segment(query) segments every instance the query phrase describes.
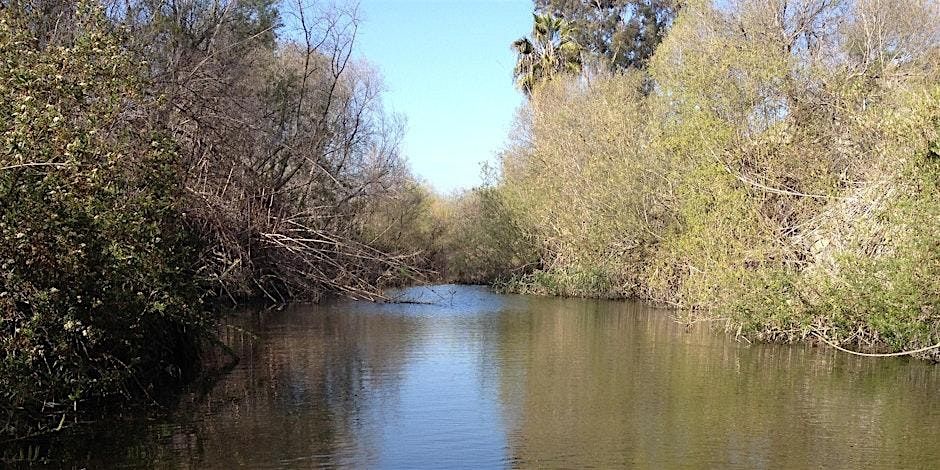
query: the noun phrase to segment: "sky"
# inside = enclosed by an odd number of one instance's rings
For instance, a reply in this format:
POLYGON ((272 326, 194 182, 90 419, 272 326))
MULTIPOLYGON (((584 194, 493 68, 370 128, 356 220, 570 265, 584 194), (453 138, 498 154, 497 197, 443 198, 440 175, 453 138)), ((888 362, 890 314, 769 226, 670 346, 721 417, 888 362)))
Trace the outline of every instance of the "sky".
POLYGON ((528 0, 359 0, 361 20, 355 53, 376 66, 383 76, 387 90, 384 99, 386 110, 404 115, 408 123, 402 149, 416 175, 442 194, 470 188, 481 182, 481 163, 494 160, 495 153, 504 146, 517 107, 522 103, 523 97, 513 86, 512 73, 515 57, 510 47, 514 40, 528 33, 531 28, 532 1, 528 0))

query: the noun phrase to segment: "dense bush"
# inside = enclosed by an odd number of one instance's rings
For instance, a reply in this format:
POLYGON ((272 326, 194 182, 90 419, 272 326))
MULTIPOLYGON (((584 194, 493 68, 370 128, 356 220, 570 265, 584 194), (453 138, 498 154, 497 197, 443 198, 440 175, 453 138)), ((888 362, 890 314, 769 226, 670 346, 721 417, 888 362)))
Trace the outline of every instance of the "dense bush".
POLYGON ((448 209, 445 220, 447 229, 444 233, 444 252, 450 254, 443 264, 442 270, 446 280, 473 283, 504 283, 536 266, 539 261, 538 253, 533 246, 530 233, 523 230, 519 222, 512 217, 507 206, 492 187, 484 186, 462 194, 448 202, 448 209))
POLYGON ((543 290, 538 285, 557 275, 558 279, 545 286, 547 292, 581 295, 591 291, 592 286, 608 286, 599 296, 635 295, 643 287, 635 276, 651 245, 661 238, 673 215, 669 209, 669 170, 658 148, 657 129, 648 119, 651 109, 643 91, 643 77, 637 72, 586 83, 555 82, 544 85, 530 102, 528 112, 522 115, 528 131, 516 136, 514 143, 503 156, 502 183, 498 191, 510 211, 538 242, 545 272, 536 277, 516 279, 535 293, 543 290))
MULTIPOLYGON (((870 348, 884 346, 894 350, 934 345, 940 336, 940 229, 940 160, 936 141, 940 141, 940 126, 933 133, 934 143, 902 162, 895 175, 868 188, 860 200, 846 200, 829 209, 839 214, 826 214, 841 223, 818 229, 822 233, 812 250, 814 262, 801 271, 778 269, 753 276, 746 288, 747 294, 729 303, 725 310, 747 331, 765 339, 796 338, 812 334, 823 334, 838 340, 858 343, 870 348), (864 204, 865 213, 858 213, 858 204, 864 204)), ((935 122, 939 125, 940 88, 934 88, 931 106, 935 122)), ((901 119, 916 118, 914 113, 901 119)))
MULTIPOLYGON (((419 184, 414 183, 398 189, 393 196, 375 200, 369 209, 362 231, 373 245, 385 252, 409 256, 413 265, 424 271, 424 279, 439 282, 453 282, 477 284, 503 284, 538 264, 538 252, 534 248, 529 234, 523 232, 494 188, 485 186, 445 196, 439 195, 419 184)), ((408 276, 399 276, 400 282, 414 282, 408 276)))
POLYGON ((193 245, 179 223, 180 212, 178 190, 181 180, 176 149, 140 111, 148 105, 138 79, 140 69, 109 30, 105 19, 89 8, 77 12, 74 37, 60 43, 41 43, 22 18, 0 10, 0 113, 0 167, 0 414, 0 435, 23 435, 65 426, 105 399, 141 397, 150 394, 158 383, 178 379, 194 362, 196 339, 205 332, 206 322, 192 265, 193 245))
POLYGON ((814 335, 871 350, 915 348, 940 342, 937 226, 940 200, 937 196, 936 150, 940 112, 937 84, 940 76, 940 5, 914 0, 886 4, 875 0, 816 2, 747 0, 721 6, 705 1, 687 2, 645 71, 550 80, 537 86, 519 121, 520 131, 502 157, 502 176, 494 191, 539 255, 538 269, 515 279, 514 289, 547 294, 615 297, 634 296, 689 309, 689 318, 728 318, 735 331, 767 339, 792 340, 814 335))

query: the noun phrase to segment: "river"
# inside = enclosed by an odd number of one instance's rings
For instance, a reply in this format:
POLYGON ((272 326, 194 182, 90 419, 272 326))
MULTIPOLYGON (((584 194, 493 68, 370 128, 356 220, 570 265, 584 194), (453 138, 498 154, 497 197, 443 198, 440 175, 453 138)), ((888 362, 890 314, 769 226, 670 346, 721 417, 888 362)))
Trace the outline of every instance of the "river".
POLYGON ((208 390, 188 393, 167 418, 141 424, 113 426, 76 463, 90 467, 155 468, 548 468, 940 468, 940 368, 917 360, 861 358, 811 346, 749 345, 704 326, 688 328, 672 321, 670 312, 635 303, 497 295, 482 287, 442 286, 407 289, 396 294, 415 303, 381 304, 344 301, 272 311, 249 311, 232 317, 226 338, 243 360, 208 390))

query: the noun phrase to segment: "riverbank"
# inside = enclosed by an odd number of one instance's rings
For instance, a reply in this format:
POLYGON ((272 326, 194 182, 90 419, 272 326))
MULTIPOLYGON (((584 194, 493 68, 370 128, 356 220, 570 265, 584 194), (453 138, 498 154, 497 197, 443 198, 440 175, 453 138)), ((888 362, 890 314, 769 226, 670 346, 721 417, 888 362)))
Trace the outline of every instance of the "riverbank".
MULTIPOLYGON (((911 24, 895 22, 882 11, 822 8, 802 25, 771 24, 752 14, 748 1, 722 10, 707 2, 694 2, 684 7, 644 69, 594 74, 588 79, 560 74, 534 88, 516 123, 516 129, 487 186, 463 196, 467 221, 452 256, 469 272, 518 292, 551 295, 641 299, 686 311, 686 321, 725 319, 731 332, 753 341, 827 341, 842 348, 869 353, 916 351, 940 343, 940 117, 940 49, 935 40, 903 32, 911 24), (859 34, 873 17, 899 38, 905 60, 887 61, 863 51, 879 50, 872 37, 859 34), (818 32, 816 48, 806 48, 782 27, 810 28, 818 22, 841 21, 846 29, 818 32)), ((930 32, 940 20, 936 7, 905 3, 930 32)), ((937 359, 936 348, 919 356, 937 359)))
MULTIPOLYGON (((761 212, 761 208, 784 203, 778 195, 770 197, 717 168, 709 174, 716 179, 686 181, 686 190, 696 197, 681 203, 690 205, 646 240, 622 239, 622 231, 632 223, 611 212, 588 217, 578 214, 558 218, 553 224, 581 224, 592 228, 580 233, 534 221, 532 217, 554 217, 561 208, 552 198, 539 202, 524 198, 514 199, 519 225, 528 226, 531 242, 542 250, 532 272, 510 276, 501 284, 506 291, 544 295, 610 298, 635 298, 680 309, 686 322, 722 319, 733 334, 757 341, 820 341, 862 353, 893 353, 920 349, 940 344, 940 237, 940 149, 937 144, 939 91, 928 91, 930 113, 918 125, 928 138, 904 143, 912 154, 887 174, 881 174, 865 185, 833 193, 804 219, 779 224, 761 212)), ((498 189, 509 199, 532 183, 508 182, 498 189)), ((936 348, 919 352, 918 357, 937 360, 940 356, 936 348)), ((647 210, 627 200, 622 211, 647 210)), ((787 196, 788 204, 802 203, 805 196, 787 196)), ((557 191, 573 191, 562 185, 557 191)), ((634 230, 647 230, 642 224, 634 230)))
MULTIPOLYGON (((217 304, 264 298, 266 302, 313 301, 338 293, 354 298, 379 298, 382 285, 420 277, 409 252, 383 252, 374 245, 373 213, 416 184, 399 154, 400 128, 381 106, 380 81, 369 68, 347 66, 355 38, 355 12, 338 9, 308 10, 307 46, 300 46, 292 35, 279 36, 283 6, 272 2, 190 2, 186 15, 162 2, 130 2, 122 8, 107 8, 98 1, 21 2, 0 6, 0 118, 0 441, 63 431, 71 426, 99 418, 103 410, 150 403, 165 390, 175 390, 196 372, 202 350, 217 346, 217 304), (343 65, 332 73, 312 73, 311 66, 325 62, 343 65)), ((394 221, 380 228, 395 229, 394 221)))

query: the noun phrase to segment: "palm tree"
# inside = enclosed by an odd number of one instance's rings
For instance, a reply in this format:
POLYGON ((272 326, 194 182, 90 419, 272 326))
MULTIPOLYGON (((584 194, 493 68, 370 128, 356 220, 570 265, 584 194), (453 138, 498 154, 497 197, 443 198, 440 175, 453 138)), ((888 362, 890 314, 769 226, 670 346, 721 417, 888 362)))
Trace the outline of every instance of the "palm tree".
POLYGON ((517 40, 511 45, 518 55, 514 73, 516 84, 527 96, 531 96, 535 87, 540 83, 562 73, 579 74, 582 66, 581 54, 582 48, 576 40, 576 31, 573 25, 563 18, 546 15, 533 14, 534 23, 531 38, 524 37, 517 40))

